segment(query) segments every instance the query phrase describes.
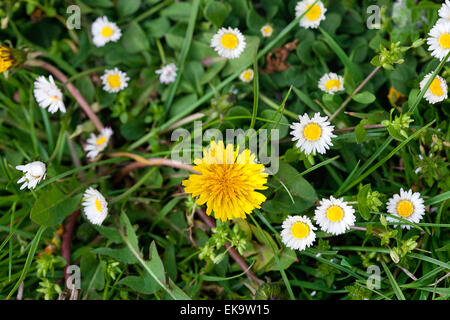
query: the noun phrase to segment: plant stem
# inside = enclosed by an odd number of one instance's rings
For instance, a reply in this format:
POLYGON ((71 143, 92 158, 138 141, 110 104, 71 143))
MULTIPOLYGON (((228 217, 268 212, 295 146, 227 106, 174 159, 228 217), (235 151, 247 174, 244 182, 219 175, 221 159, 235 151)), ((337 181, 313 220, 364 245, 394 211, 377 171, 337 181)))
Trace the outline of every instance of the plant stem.
POLYGON ((347 105, 358 92, 368 83, 371 79, 381 68, 381 66, 378 66, 369 74, 353 92, 352 94, 347 97, 347 98, 341 105, 332 115, 329 120, 331 122, 347 105))
MULTIPOLYGON (((229 243, 225 243, 225 246, 229 252, 230 255, 233 259, 246 274, 251 281, 259 285, 260 285, 264 282, 263 281, 257 277, 255 273, 251 270, 250 270, 248 265, 243 258, 236 250, 235 248, 231 247, 229 243)), ((203 209, 198 208, 197 211, 200 217, 210 229, 217 227, 213 219, 205 213, 203 209)))

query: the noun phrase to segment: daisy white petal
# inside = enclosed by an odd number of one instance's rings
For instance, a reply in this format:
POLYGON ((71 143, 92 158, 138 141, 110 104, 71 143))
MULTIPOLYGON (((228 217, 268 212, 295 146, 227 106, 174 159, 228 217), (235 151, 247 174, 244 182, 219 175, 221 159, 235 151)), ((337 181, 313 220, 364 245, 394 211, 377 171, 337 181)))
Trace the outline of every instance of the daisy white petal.
POLYGON ((295 9, 296 13, 296 17, 300 16, 304 13, 313 5, 313 6, 300 20, 300 26, 306 28, 316 28, 320 25, 321 21, 325 20, 325 14, 327 10, 321 1, 319 1, 314 5, 315 0, 304 0, 297 2, 295 9))
MULTIPOLYGON (((450 21, 443 21, 439 20, 430 31, 428 35, 427 42, 429 46, 429 51, 431 51, 431 55, 441 60, 445 58, 445 57, 450 51, 450 21)), ((450 59, 446 60, 450 62, 450 59)))
POLYGON ((283 243, 289 248, 296 250, 302 251, 311 246, 315 240, 316 236, 314 230, 316 230, 311 221, 307 216, 288 216, 285 220, 282 225, 282 230, 281 235, 283 243))
POLYGON ((63 100, 63 96, 62 93, 55 83, 51 74, 48 81, 44 76, 40 76, 35 80, 34 85, 34 96, 40 107, 45 109, 48 108, 49 113, 54 113, 59 110, 65 114, 66 110, 63 100))
POLYGON ((450 0, 446 0, 442 5, 438 12, 439 16, 442 20, 439 20, 439 22, 448 21, 450 21, 450 0))
POLYGON ((344 81, 343 77, 338 75, 334 73, 326 73, 320 78, 318 86, 321 90, 327 93, 332 94, 344 90, 344 81))
POLYGON ((46 165, 42 162, 37 161, 24 165, 16 166, 16 169, 24 172, 24 176, 16 182, 19 184, 23 183, 20 189, 21 190, 27 187, 30 189, 34 189, 38 183, 46 177, 46 165))
MULTIPOLYGON (((423 200, 418 192, 413 193, 411 189, 409 191, 405 191, 401 188, 400 194, 396 194, 388 201, 387 206, 387 212, 394 216, 400 217, 409 221, 413 223, 417 223, 421 221, 425 212, 424 200, 423 200)), ((399 220, 392 217, 387 216, 386 220, 390 222, 398 222, 399 220)), ((404 224, 400 226, 403 228, 410 229, 411 225, 404 224)))
MULTIPOLYGON (((448 88, 446 80, 439 76, 436 76, 425 93, 424 97, 429 103, 434 104, 442 101, 446 99, 448 95, 448 88)), ((432 75, 432 73, 428 73, 420 83, 420 89, 422 90, 432 75)))
POLYGON ((128 82, 131 78, 127 77, 126 73, 121 71, 117 68, 112 69, 114 70, 105 70, 105 74, 101 76, 101 80, 103 85, 103 89, 107 92, 112 93, 118 92, 122 90, 128 86, 128 82))
POLYGON ((355 210, 342 199, 335 199, 332 195, 329 199, 322 199, 319 206, 315 209, 315 215, 314 219, 321 228, 322 231, 333 234, 338 235, 343 233, 351 227, 349 226, 353 226, 356 219, 354 214, 355 210))
POLYGON ((84 148, 84 151, 87 152, 86 157, 92 160, 97 157, 97 155, 105 149, 108 144, 109 140, 113 133, 112 129, 108 127, 107 127, 103 129, 101 133, 97 136, 92 133, 90 137, 87 141, 87 143, 84 148))
POLYGON ((91 187, 84 192, 82 205, 84 208, 83 210, 86 217, 91 223, 97 225, 101 225, 105 219, 108 213, 108 206, 107 202, 101 193, 95 189, 91 187))
POLYGON ((114 22, 110 22, 106 16, 98 17, 93 23, 91 29, 92 34, 93 38, 93 42, 95 46, 100 47, 104 46, 107 42, 115 42, 121 38, 121 31, 117 25, 114 22))
POLYGON ((230 28, 232 27, 224 28, 224 27, 219 29, 217 33, 212 37, 211 42, 211 47, 217 52, 219 56, 230 59, 239 58, 246 46, 246 41, 244 35, 240 32, 238 28, 230 28))
POLYGON ((254 76, 254 72, 253 69, 247 69, 241 73, 239 77, 241 81, 246 82, 248 83, 252 81, 254 76))
POLYGON ((306 154, 317 153, 323 154, 333 145, 331 141, 332 138, 337 137, 333 133, 334 127, 327 121, 328 117, 320 117, 320 113, 317 113, 310 119, 307 114, 299 115, 300 123, 294 123, 289 127, 292 129, 291 134, 293 137, 292 141, 297 141, 296 147, 301 149, 306 154))
POLYGON ((159 79, 160 83, 165 84, 173 83, 176 80, 178 67, 173 63, 171 63, 167 65, 162 67, 162 68, 155 71, 156 74, 160 75, 159 79))

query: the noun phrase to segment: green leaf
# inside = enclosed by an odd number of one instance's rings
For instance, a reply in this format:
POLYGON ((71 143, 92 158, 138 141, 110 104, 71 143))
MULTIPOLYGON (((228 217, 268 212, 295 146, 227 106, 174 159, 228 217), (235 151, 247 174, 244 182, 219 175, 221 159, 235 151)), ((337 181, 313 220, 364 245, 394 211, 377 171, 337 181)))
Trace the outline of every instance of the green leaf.
POLYGON ((376 99, 376 97, 371 93, 367 91, 359 93, 352 97, 356 102, 363 104, 368 104, 373 103, 376 99))
POLYGON ((360 214, 366 221, 370 220, 371 216, 370 214, 370 210, 367 203, 367 196, 368 194, 371 190, 371 185, 369 184, 365 184, 359 191, 357 196, 358 208, 360 214))
POLYGON ((126 29, 122 38, 122 44, 126 50, 128 52, 132 53, 136 53, 142 51, 149 51, 150 47, 148 39, 146 35, 137 22, 131 22, 127 29, 126 29))
POLYGON ((113 258, 113 259, 126 264, 135 264, 138 262, 137 260, 127 247, 125 247, 120 249, 104 248, 99 248, 92 250, 92 253, 103 255, 113 258))
POLYGON ((53 226, 62 222, 64 218, 75 211, 81 199, 82 194, 80 194, 73 196, 63 194, 59 189, 54 188, 41 194, 34 204, 29 217, 37 224, 47 226, 53 226))
POLYGON ((119 0, 117 4, 117 9, 119 13, 119 16, 123 17, 126 16, 130 15, 136 12, 139 8, 141 4, 141 0, 119 0))
POLYGON ((222 26, 230 11, 229 7, 223 3, 218 1, 212 1, 207 4, 204 10, 204 14, 205 18, 215 25, 218 28, 222 26))
POLYGON ((176 2, 161 11, 161 16, 164 16, 178 22, 188 22, 192 9, 192 4, 188 2, 176 2))
POLYGON ((361 144, 364 140, 367 134, 367 132, 362 123, 361 123, 356 126, 354 131, 355 137, 356 140, 358 144, 361 144))

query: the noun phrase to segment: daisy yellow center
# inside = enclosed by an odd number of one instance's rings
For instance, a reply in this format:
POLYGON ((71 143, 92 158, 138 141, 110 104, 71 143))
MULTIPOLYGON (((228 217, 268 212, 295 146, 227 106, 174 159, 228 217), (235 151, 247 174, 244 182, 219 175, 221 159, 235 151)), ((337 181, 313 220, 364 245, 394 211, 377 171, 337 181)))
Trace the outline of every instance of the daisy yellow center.
POLYGON ((59 99, 59 97, 55 95, 50 98, 53 100, 58 101, 59 99))
POLYGON ((118 75, 109 75, 107 79, 108 83, 109 84, 111 88, 115 88, 120 87, 121 83, 120 76, 118 75))
POLYGON ((304 128, 303 133, 305 138, 310 141, 315 141, 321 137, 322 130, 320 126, 318 124, 312 123, 310 124, 309 124, 304 128))
POLYGON ((292 234, 295 238, 300 239, 306 238, 308 235, 310 231, 310 229, 308 225, 306 223, 302 222, 297 222, 295 223, 294 223, 291 229, 292 234))
POLYGON ((222 46, 226 48, 227 49, 234 49, 237 47, 238 43, 238 39, 235 35, 230 33, 227 33, 222 36, 221 41, 222 46))
POLYGON ((266 34, 270 34, 272 30, 272 28, 270 27, 265 27, 263 30, 264 33, 266 34))
MULTIPOLYGON (((315 4, 306 14, 307 15, 305 15, 308 20, 314 21, 318 19, 321 15, 321 10, 319 6, 319 5, 315 4)), ((308 5, 307 8, 308 9, 312 6, 310 5, 308 5)))
POLYGON ((326 89, 329 90, 333 89, 334 88, 339 88, 341 85, 340 81, 337 79, 331 79, 333 80, 328 80, 325 85, 326 89))
POLYGON ((101 201, 97 199, 95 200, 95 204, 97 211, 100 211, 98 212, 102 211, 101 201))
POLYGON ((398 203, 397 208, 397 213, 402 217, 406 218, 410 216, 413 212, 414 211, 414 207, 412 203, 410 201, 406 200, 402 200, 398 203))
POLYGON ((327 209, 326 214, 329 220, 336 222, 340 221, 343 217, 344 216, 344 212, 342 208, 338 206, 332 205, 334 206, 331 206, 327 209))
POLYGON ((106 26, 102 28, 101 33, 103 37, 110 37, 114 32, 115 31, 111 28, 112 27, 106 26))
POLYGON ((245 219, 247 214, 250 214, 254 208, 260 208, 261 203, 267 198, 264 195, 256 191, 266 189, 264 185, 267 181, 267 174, 263 172, 265 165, 255 163, 255 156, 250 153, 250 150, 246 149, 240 154, 234 150, 231 144, 224 148, 224 144, 221 140, 218 144, 212 142, 208 151, 204 150, 204 155, 202 159, 196 159, 194 168, 192 168, 200 174, 191 174, 188 179, 181 182, 185 187, 185 192, 190 194, 194 197, 199 196, 196 204, 201 205, 206 203, 207 207, 206 213, 209 215, 214 211, 214 217, 223 221, 239 218, 245 219))
POLYGON ((435 78, 432 82, 430 86, 430 90, 432 94, 436 96, 440 96, 444 94, 444 92, 441 86, 441 81, 437 78, 435 78))
POLYGON ((246 71, 243 76, 244 79, 248 80, 252 80, 252 72, 250 71, 246 71))
POLYGON ((104 137, 100 137, 102 138, 97 139, 96 144, 99 145, 103 145, 106 141, 106 137, 102 136, 104 137))
POLYGON ((33 175, 31 174, 32 177, 37 179, 41 177, 41 175, 33 175))

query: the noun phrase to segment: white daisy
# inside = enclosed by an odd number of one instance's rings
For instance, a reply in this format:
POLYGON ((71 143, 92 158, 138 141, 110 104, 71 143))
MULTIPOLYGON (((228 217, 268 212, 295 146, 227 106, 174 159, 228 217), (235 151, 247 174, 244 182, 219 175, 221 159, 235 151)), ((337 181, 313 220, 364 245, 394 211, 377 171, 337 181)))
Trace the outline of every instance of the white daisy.
POLYGON ((177 75, 177 66, 173 63, 171 63, 165 66, 164 66, 160 69, 156 70, 155 73, 160 75, 159 79, 160 83, 165 84, 173 83, 176 79, 177 75))
POLYGON ((211 42, 211 47, 222 57, 230 59, 239 58, 246 46, 245 36, 240 32, 238 28, 230 28, 232 27, 224 28, 224 27, 219 29, 217 33, 212 37, 211 42))
POLYGON ((450 21, 450 0, 446 0, 445 3, 443 3, 441 8, 439 9, 438 13, 441 19, 438 20, 438 24, 440 22, 446 21, 450 21))
POLYGON ((88 220, 93 224, 97 225, 101 225, 105 219, 108 213, 107 202, 101 193, 95 189, 91 187, 85 191, 82 201, 83 200, 82 204, 84 208, 84 213, 88 220))
POLYGON ((20 189, 21 190, 27 187, 30 189, 34 189, 38 183, 46 177, 46 165, 42 162, 37 161, 22 165, 16 166, 16 169, 24 172, 24 176, 16 182, 19 184, 23 183, 20 189))
MULTIPOLYGON (((431 55, 441 60, 445 58, 445 57, 450 51, 450 21, 442 21, 437 23, 436 23, 429 33, 429 38, 427 38, 427 43, 429 46, 429 51, 431 51, 431 55)), ((450 59, 446 60, 450 62, 450 59)))
MULTIPOLYGON (((325 14, 327 10, 321 1, 318 1, 300 20, 300 26, 306 28, 318 28, 322 20, 325 20, 325 14)), ((295 9, 296 13, 296 17, 299 17, 311 7, 316 0, 304 0, 298 2, 295 9)))
POLYGON ((314 231, 317 228, 313 226, 310 219, 306 216, 288 216, 285 220, 282 225, 283 231, 282 229, 281 235, 283 243, 289 248, 296 250, 302 251, 307 247, 311 246, 315 240, 316 236, 314 231))
POLYGON ((247 83, 252 81, 254 76, 254 72, 253 69, 247 69, 241 73, 239 77, 243 82, 247 82, 247 83))
POLYGON ((92 133, 85 146, 83 150, 87 152, 87 158, 92 159, 96 158, 99 153, 105 149, 108 144, 109 140, 113 133, 112 129, 108 127, 104 128, 99 136, 97 136, 92 133))
POLYGON ((273 27, 270 25, 264 25, 260 30, 263 37, 270 37, 273 33, 273 27))
MULTIPOLYGON (((429 103, 434 104, 442 101, 446 99, 448 95, 448 88, 446 80, 439 76, 436 76, 431 83, 429 87, 425 93, 424 97, 429 103)), ((423 89, 433 73, 428 73, 420 83, 420 89, 423 89)))
POLYGON ((317 223, 321 228, 322 231, 333 234, 338 235, 343 233, 352 226, 353 226, 356 219, 354 214, 355 212, 354 208, 349 205, 342 199, 335 199, 332 195, 329 199, 322 199, 319 206, 316 209, 314 218, 317 223))
POLYGON ((344 90, 344 81, 343 77, 338 75, 334 73, 326 73, 320 78, 318 86, 321 90, 327 93, 332 94, 344 90))
POLYGON ((333 145, 330 139, 336 137, 333 133, 334 127, 327 121, 328 117, 320 117, 320 113, 317 113, 310 119, 306 113, 303 116, 299 115, 300 123, 295 122, 289 127, 292 129, 291 134, 293 137, 292 141, 298 140, 296 147, 301 149, 306 154, 317 153, 324 154, 329 147, 333 145))
POLYGON ((48 81, 44 76, 40 76, 35 80, 34 85, 34 96, 40 107, 46 109, 48 106, 48 110, 50 113, 54 113, 59 110, 65 114, 66 110, 63 100, 63 96, 62 93, 56 85, 52 76, 50 75, 48 81))
POLYGON ((103 90, 110 93, 114 93, 118 92, 122 90, 128 86, 128 82, 131 78, 127 77, 126 73, 121 71, 117 68, 112 69, 114 70, 105 70, 105 74, 100 77, 103 85, 103 90))
MULTIPOLYGON (((413 193, 411 189, 407 192, 400 188, 400 194, 396 194, 390 199, 387 204, 387 212, 394 216, 397 216, 407 220, 413 223, 419 223, 425 213, 424 201, 418 192, 413 193)), ((386 220, 390 222, 397 222, 400 220, 387 216, 386 220)), ((410 229, 411 225, 404 224, 400 226, 403 228, 410 229)))
POLYGON ((104 17, 99 17, 93 22, 91 31, 93 38, 93 42, 95 46, 100 47, 104 46, 109 41, 115 42, 121 38, 121 31, 117 25, 113 22, 110 22, 106 16, 102 16, 104 17))

